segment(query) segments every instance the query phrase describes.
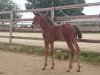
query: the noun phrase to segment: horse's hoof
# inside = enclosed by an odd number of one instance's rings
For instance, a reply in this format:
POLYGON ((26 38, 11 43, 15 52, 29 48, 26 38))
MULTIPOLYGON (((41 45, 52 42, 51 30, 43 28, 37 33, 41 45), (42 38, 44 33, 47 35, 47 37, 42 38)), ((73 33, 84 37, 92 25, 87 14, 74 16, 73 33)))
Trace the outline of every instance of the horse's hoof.
POLYGON ((68 69, 66 72, 70 72, 68 69))
POLYGON ((77 70, 77 72, 80 72, 80 70, 77 70))
POLYGON ((79 69, 78 67, 77 72, 81 72, 80 71, 81 66, 79 66, 79 69))
POLYGON ((45 70, 45 68, 42 68, 42 70, 45 70))
POLYGON ((42 68, 42 70, 46 70, 44 69, 48 66, 46 65, 42 68))
POLYGON ((54 69, 54 67, 51 67, 51 69, 54 69))

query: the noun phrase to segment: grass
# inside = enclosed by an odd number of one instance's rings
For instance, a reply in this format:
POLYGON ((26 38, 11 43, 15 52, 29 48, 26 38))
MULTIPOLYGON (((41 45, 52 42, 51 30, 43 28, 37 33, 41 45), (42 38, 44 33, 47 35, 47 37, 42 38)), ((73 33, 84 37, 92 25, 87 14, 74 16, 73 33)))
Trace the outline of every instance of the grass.
POLYGON ((81 53, 81 58, 82 60, 90 63, 94 63, 95 64, 96 63, 100 65, 100 53, 94 52, 83 52, 85 53, 81 53))
MULTIPOLYGON (((1 43, 0 41, 0 50, 4 51, 8 51, 20 53, 29 54, 43 55, 44 55, 44 48, 43 47, 35 46, 26 45, 14 44, 11 45, 7 43, 1 43)), ((81 60, 85 62, 90 62, 88 63, 96 64, 100 65, 100 53, 94 52, 82 52, 81 55, 81 60)), ((55 49, 55 58, 59 59, 66 60, 70 58, 70 56, 69 58, 70 54, 68 50, 67 49, 66 53, 64 49, 55 49)), ((77 58, 76 60, 77 56, 75 53, 75 61, 77 61, 77 58)))
POLYGON ((42 55, 44 54, 44 50, 43 52, 44 49, 41 47, 35 46, 25 45, 15 44, 11 44, 11 45, 7 43, 1 43, 0 41, 0 50, 4 51, 8 51, 21 53, 30 54, 34 54, 32 53, 42 55))

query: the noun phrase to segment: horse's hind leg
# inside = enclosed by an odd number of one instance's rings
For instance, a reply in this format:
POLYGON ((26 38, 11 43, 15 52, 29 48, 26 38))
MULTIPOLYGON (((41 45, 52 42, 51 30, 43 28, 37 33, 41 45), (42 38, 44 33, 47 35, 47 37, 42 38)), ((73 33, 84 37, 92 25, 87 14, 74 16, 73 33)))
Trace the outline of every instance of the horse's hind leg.
POLYGON ((49 50, 49 43, 45 43, 45 59, 44 68, 43 66, 42 70, 46 70, 45 69, 47 66, 47 58, 49 50))
POLYGON ((50 53, 52 60, 52 65, 51 69, 54 69, 54 64, 55 66, 54 59, 54 43, 50 43, 50 53))
POLYGON ((78 67, 77 72, 80 72, 80 67, 81 69, 80 62, 81 62, 80 59, 80 49, 77 43, 77 41, 73 41, 75 42, 73 44, 76 49, 76 51, 78 55, 78 67))
POLYGON ((73 46, 71 42, 67 42, 68 46, 70 50, 70 61, 69 66, 67 72, 71 72, 69 71, 73 68, 72 67, 74 61, 74 57, 75 51, 73 46))

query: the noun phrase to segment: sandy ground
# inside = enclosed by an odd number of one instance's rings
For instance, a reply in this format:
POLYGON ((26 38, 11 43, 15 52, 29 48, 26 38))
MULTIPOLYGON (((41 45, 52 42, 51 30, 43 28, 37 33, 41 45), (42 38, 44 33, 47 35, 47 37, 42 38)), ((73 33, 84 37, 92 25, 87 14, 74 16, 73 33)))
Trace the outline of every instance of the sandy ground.
MULTIPOLYGON (((82 43, 78 43, 82 51, 91 51, 100 52, 100 43, 94 43, 96 44, 92 43, 84 43, 80 42, 82 43)), ((40 46, 44 46, 44 42, 40 40, 33 40, 19 39, 13 39, 13 41, 12 39, 13 43, 19 44, 32 45, 40 46)), ((42 34, 40 33, 18 33, 14 32, 13 35, 13 36, 17 36, 28 37, 42 37, 42 34)), ((92 34, 83 34, 83 38, 86 39, 95 39, 93 40, 97 39, 100 40, 100 34, 99 33, 96 33, 92 34)), ((65 42, 55 42, 54 46, 55 44, 55 48, 64 48, 64 49, 68 48, 65 42)), ((5 36, 9 36, 9 32, 0 32, 0 35, 3 36, 4 35, 5 36)), ((5 38, 0 38, 0 41, 3 42, 9 42, 9 39, 5 38)))
POLYGON ((56 58, 55 62, 56 66, 55 64, 55 69, 52 70, 50 69, 51 65, 50 59, 49 57, 49 61, 48 65, 49 64, 46 70, 41 70, 42 66, 43 66, 44 58, 43 56, 29 55, 15 53, 9 52, 4 52, 0 51, 0 73, 1 73, 0 75, 100 75, 100 66, 92 65, 86 63, 82 63, 82 65, 81 72, 77 73, 79 72, 76 72, 77 64, 75 61, 72 71, 71 69, 71 72, 66 72, 66 69, 67 71, 69 61, 66 61, 58 60, 56 58))

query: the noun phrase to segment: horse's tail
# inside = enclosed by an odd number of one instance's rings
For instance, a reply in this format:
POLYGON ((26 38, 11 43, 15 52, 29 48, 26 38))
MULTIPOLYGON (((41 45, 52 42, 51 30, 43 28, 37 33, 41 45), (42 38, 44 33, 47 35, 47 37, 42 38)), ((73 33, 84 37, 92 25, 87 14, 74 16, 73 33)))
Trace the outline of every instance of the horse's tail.
POLYGON ((78 26, 75 26, 76 32, 79 39, 81 39, 82 38, 82 34, 78 26))

